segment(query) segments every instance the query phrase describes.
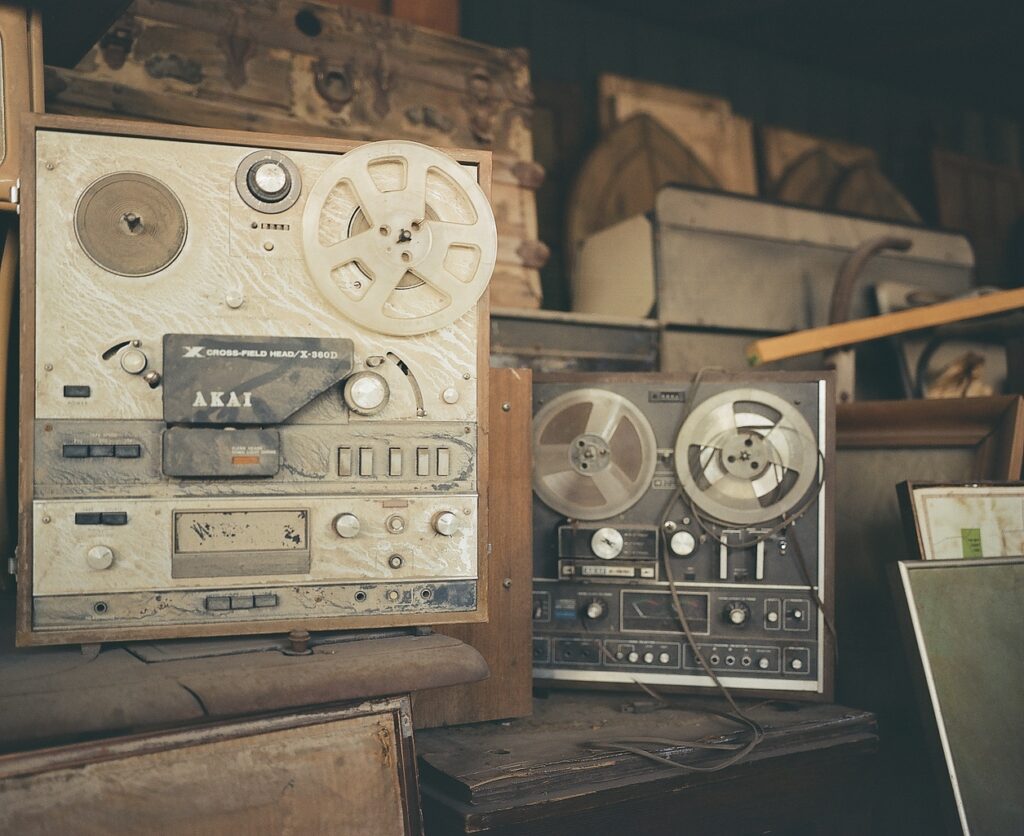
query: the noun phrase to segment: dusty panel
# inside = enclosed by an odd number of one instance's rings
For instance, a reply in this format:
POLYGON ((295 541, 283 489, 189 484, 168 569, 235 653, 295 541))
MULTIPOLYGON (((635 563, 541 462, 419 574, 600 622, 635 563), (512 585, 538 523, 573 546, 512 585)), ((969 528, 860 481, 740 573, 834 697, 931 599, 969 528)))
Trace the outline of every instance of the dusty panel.
POLYGON ((487 389, 487 286, 498 245, 489 203, 490 157, 473 151, 452 155, 405 141, 366 144, 41 117, 27 147, 35 156, 25 202, 23 310, 31 326, 24 333, 22 489, 21 641, 83 641, 93 627, 109 638, 120 625, 148 636, 273 629, 275 618, 319 629, 476 620, 487 617, 477 560, 488 550, 484 520, 487 419, 477 408, 487 389), (124 608, 95 598, 142 595, 124 608), (185 543, 193 524, 213 539, 185 543), (373 582, 374 593, 354 587, 373 582))
POLYGON ((73 594, 82 592, 163 591, 193 587, 234 588, 251 585, 302 584, 363 580, 394 581, 476 577, 476 498, 471 496, 366 498, 346 497, 260 498, 186 498, 162 500, 122 499, 36 501, 35 508, 36 556, 32 590, 36 596, 73 594), (233 570, 222 577, 200 584, 172 572, 175 561, 181 554, 218 553, 221 565, 230 570, 230 551, 249 562, 255 554, 297 551, 281 540, 286 529, 273 523, 293 516, 291 535, 312 555, 309 572, 267 570, 240 576, 233 570), (451 536, 438 535, 433 522, 444 512, 456 518, 451 536), (187 534, 194 520, 205 517, 198 527, 209 530, 201 544, 187 534), (354 518, 349 536, 338 536, 336 525, 343 514, 354 518), (109 566, 89 555, 97 548, 113 552, 109 566), (241 513, 250 529, 239 529, 236 521, 220 515, 241 513), (231 550, 231 540, 242 541, 241 548, 231 550), (393 567, 390 562, 396 555, 402 561, 393 567), (308 534, 299 531, 300 519, 308 534))

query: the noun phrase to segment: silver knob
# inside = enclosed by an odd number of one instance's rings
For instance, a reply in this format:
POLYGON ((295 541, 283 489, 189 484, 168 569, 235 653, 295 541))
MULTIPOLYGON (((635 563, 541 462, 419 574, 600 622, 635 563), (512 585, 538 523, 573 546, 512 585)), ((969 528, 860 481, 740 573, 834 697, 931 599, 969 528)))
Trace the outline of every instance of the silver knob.
POLYGON ((334 523, 334 527, 337 534, 341 537, 347 539, 354 538, 359 534, 360 528, 360 524, 359 520, 354 514, 348 513, 342 513, 335 518, 334 523))
POLYGON ((662 652, 659 656, 659 662, 662 664, 669 664, 671 656, 666 652, 662 652))
POLYGON ((114 558, 112 550, 106 546, 101 545, 90 548, 86 556, 86 562, 91 569, 98 570, 104 570, 108 568, 112 565, 114 558))
POLYGON ((798 658, 794 658, 790 664, 792 669, 797 671, 802 670, 804 666, 802 660, 798 658))
POLYGON ((436 532, 444 536, 452 536, 458 530, 458 519, 456 514, 451 511, 443 511, 435 515, 433 522, 433 526, 436 532))
POLYGON ((631 663, 636 663, 639 659, 639 655, 636 651, 631 651, 628 655, 627 660, 631 663))
POLYGON ((343 392, 344 400, 350 409, 360 415, 373 415, 385 407, 389 399, 389 387, 384 377, 374 372, 360 372, 348 378, 343 392))
POLYGON ((146 369, 148 362, 147 356, 140 350, 136 348, 130 348, 121 353, 120 360, 120 365, 125 372, 135 375, 140 374, 146 369))
POLYGON ((758 667, 763 670, 768 668, 770 664, 768 657, 761 657, 758 662, 758 667))
POLYGON ((778 622, 779 617, 777 612, 772 611, 768 612, 766 617, 768 622, 773 624, 778 622))
POLYGON ((643 661, 648 664, 652 664, 655 658, 653 652, 648 652, 644 654, 643 661))
POLYGON ((679 530, 670 538, 670 548, 672 552, 678 556, 685 557, 691 555, 694 551, 696 547, 696 540, 691 532, 684 530, 679 530))

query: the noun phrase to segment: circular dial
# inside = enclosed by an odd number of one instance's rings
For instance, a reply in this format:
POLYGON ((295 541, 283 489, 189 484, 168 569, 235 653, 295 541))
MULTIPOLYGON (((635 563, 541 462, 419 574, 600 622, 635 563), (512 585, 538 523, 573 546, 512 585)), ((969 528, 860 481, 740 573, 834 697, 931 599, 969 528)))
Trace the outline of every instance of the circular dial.
POLYGON ((792 403, 774 394, 759 389, 733 389, 710 397, 696 405, 684 423, 676 440, 675 461, 681 487, 695 507, 719 522, 742 525, 761 523, 783 517, 805 497, 817 479, 818 449, 814 434, 809 424, 792 403))
POLYGON ((306 200, 302 223, 302 245, 306 264, 315 285, 340 314, 375 332, 399 336, 421 335, 445 326, 467 313, 482 295, 493 271, 497 252, 497 237, 492 210, 476 179, 452 157, 428 146, 406 141, 370 142, 344 154, 322 174, 306 200))
POLYGON ((723 617, 726 622, 735 626, 741 626, 747 623, 750 617, 750 610, 747 604, 739 601, 728 602, 723 612, 723 617))
POLYGON ((375 414, 385 407, 390 397, 389 387, 385 378, 376 372, 364 371, 355 374, 348 378, 344 386, 343 395, 345 402, 350 409, 358 414, 367 416, 375 414))
POLYGON ((582 613, 585 619, 591 621, 599 621, 607 616, 609 609, 607 602, 599 598, 593 598, 586 602, 582 610, 582 613))
POLYGON ((669 543, 671 552, 676 555, 682 557, 686 557, 692 555, 696 547, 696 540, 692 533, 686 530, 678 530, 672 536, 669 543))
POLYGON ((285 211, 295 204, 301 193, 301 176, 294 162, 284 154, 273 150, 260 150, 247 155, 240 163, 236 171, 235 182, 239 196, 251 208, 267 214, 277 214, 285 211))
POLYGON ((100 544, 89 549, 86 556, 86 562, 91 569, 98 570, 103 570, 108 568, 113 564, 114 558, 112 550, 108 547, 100 544))
POLYGON ((622 533, 612 527, 602 527, 595 532, 591 539, 591 549, 597 557, 606 560, 612 559, 621 554, 624 543, 622 533))
POLYGON ((534 417, 534 489, 540 499, 551 508, 574 519, 587 520, 607 519, 630 508, 649 490, 656 465, 656 439, 649 422, 635 405, 618 394, 602 389, 591 388, 568 391, 545 404, 534 417))

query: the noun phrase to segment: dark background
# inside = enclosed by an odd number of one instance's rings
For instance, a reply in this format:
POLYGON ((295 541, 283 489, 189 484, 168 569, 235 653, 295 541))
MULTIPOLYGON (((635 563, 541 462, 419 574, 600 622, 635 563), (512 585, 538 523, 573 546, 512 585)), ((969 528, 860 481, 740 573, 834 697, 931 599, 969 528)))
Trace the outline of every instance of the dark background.
POLYGON ((1020 166, 1024 112, 1024 3, 864 0, 858 3, 800 0, 462 0, 461 36, 495 45, 528 48, 537 103, 535 137, 537 158, 549 172, 538 201, 541 236, 552 248, 552 257, 543 274, 546 308, 567 308, 569 299, 562 269, 561 240, 566 194, 582 158, 597 139, 596 81, 604 71, 729 98, 736 113, 760 124, 771 124, 871 147, 879 153, 883 169, 929 224, 936 221, 930 154, 935 146, 1001 165, 1020 166))

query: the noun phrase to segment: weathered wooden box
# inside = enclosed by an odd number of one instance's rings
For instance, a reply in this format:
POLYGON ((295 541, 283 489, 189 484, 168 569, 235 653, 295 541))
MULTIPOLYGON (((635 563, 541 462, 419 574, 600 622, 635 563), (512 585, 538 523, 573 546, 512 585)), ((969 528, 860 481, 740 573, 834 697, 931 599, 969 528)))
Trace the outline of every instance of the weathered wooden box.
POLYGON ((480 148, 494 152, 493 206, 499 232, 498 262, 491 285, 493 304, 537 308, 541 301, 539 270, 547 259, 547 247, 537 240, 535 193, 544 172, 533 160, 531 121, 533 100, 526 52, 500 49, 337 5, 296 0, 137 0, 74 69, 46 68, 47 110, 58 113, 125 117, 193 125, 360 139, 406 138, 441 147, 480 148))

